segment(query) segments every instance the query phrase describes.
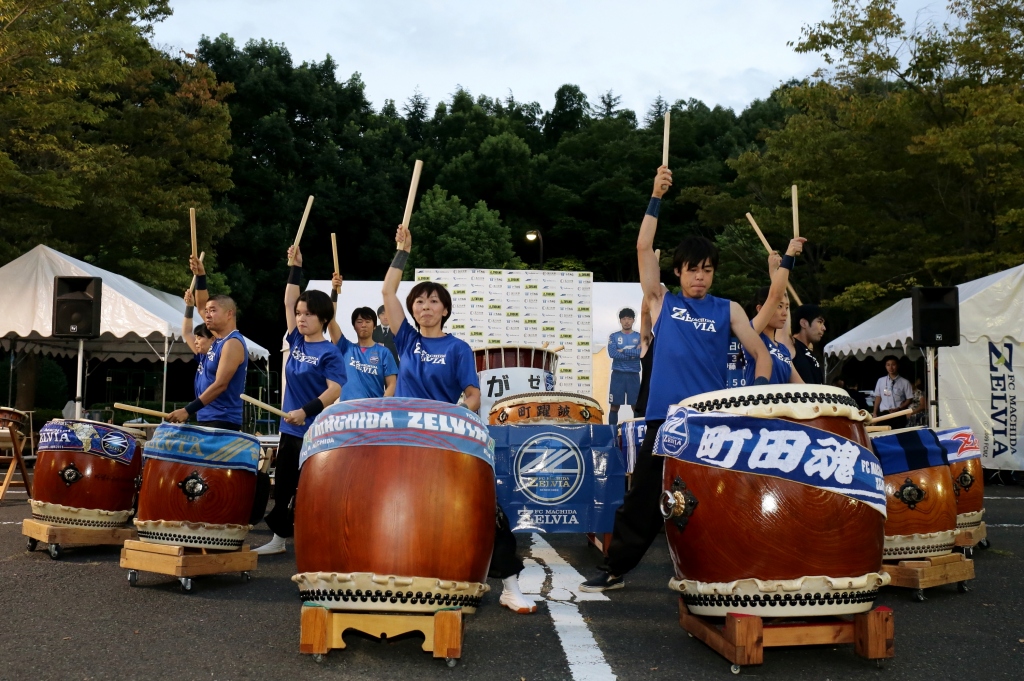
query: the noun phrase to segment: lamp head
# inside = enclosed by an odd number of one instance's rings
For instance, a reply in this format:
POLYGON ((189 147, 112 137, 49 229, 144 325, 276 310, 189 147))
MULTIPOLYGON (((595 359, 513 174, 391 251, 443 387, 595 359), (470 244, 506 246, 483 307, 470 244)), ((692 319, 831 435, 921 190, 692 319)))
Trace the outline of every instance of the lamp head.
POLYGON ((529 241, 533 241, 538 238, 539 234, 537 230, 531 230, 526 233, 526 239, 529 241))

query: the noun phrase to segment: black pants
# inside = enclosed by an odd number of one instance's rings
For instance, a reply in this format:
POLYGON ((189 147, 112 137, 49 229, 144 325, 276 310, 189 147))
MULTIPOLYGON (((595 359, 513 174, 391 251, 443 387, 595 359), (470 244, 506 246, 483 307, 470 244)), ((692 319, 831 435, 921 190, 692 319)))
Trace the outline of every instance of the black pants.
POLYGON ((499 506, 496 510, 496 533, 489 574, 490 577, 503 579, 520 573, 524 569, 524 564, 517 554, 517 540, 511 529, 510 522, 502 509, 499 506))
MULTIPOLYGON (((907 427, 908 416, 904 415, 904 416, 895 417, 887 420, 884 424, 891 427, 894 430, 907 427)), ((891 413, 899 410, 887 410, 879 414, 879 416, 891 413)))
POLYGON ((664 521, 659 509, 659 499, 662 492, 662 485, 664 458, 652 455, 656 435, 664 420, 647 421, 646 435, 638 453, 631 481, 631 487, 625 495, 623 504, 616 512, 612 538, 607 559, 608 570, 611 575, 622 576, 637 566, 663 526, 664 521))
POLYGON ((240 432, 242 428, 241 424, 237 424, 226 421, 218 420, 212 421, 201 421, 197 422, 198 426, 240 432))
POLYGON ((299 479, 299 462, 302 439, 282 432, 277 453, 273 497, 275 501, 274 509, 265 517, 266 523, 274 533, 281 537, 292 537, 294 533, 294 507, 293 500, 295 496, 299 479))

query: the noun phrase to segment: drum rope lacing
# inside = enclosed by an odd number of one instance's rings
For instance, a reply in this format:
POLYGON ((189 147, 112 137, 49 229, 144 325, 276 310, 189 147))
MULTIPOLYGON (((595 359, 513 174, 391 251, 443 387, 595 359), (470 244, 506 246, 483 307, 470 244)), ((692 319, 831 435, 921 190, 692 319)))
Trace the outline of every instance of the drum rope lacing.
POLYGON ((354 602, 359 601, 402 603, 449 606, 479 608, 484 598, 466 595, 456 595, 427 592, 425 595, 422 591, 416 592, 391 591, 350 589, 345 590, 323 589, 299 591, 300 600, 317 602, 330 601, 354 602))
POLYGON ((762 596, 714 594, 691 594, 685 593, 681 596, 685 604, 697 607, 738 607, 817 606, 868 603, 874 600, 880 592, 876 590, 859 592, 855 591, 838 593, 790 594, 782 595, 778 594, 762 596))
POLYGON ((788 392, 760 395, 751 395, 731 397, 727 399, 717 399, 700 402, 689 406, 699 412, 719 410, 725 408, 734 408, 773 404, 808 403, 816 403, 837 404, 857 408, 857 403, 852 397, 827 393, 817 393, 788 392))

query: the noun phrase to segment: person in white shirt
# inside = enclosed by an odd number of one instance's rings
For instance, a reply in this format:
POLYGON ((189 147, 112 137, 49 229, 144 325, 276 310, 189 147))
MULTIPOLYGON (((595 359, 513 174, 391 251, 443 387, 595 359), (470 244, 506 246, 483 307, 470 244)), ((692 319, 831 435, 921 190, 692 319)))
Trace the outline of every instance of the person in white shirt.
MULTIPOLYGON (((875 386, 874 395, 873 417, 903 410, 910 406, 913 400, 914 391, 910 381, 898 375, 898 359, 894 356, 888 356, 884 359, 887 375, 878 379, 875 386)), ((907 419, 906 415, 892 419, 886 423, 894 429, 906 427, 907 419)))

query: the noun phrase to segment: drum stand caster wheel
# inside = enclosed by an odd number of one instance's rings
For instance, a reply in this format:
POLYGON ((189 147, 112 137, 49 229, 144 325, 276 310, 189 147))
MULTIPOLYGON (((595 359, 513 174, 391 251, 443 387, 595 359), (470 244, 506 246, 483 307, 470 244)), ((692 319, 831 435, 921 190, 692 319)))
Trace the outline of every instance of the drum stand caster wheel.
POLYGON ((970 588, 966 581, 959 581, 957 585, 958 592, 962 594, 970 592, 970 588))
POLYGON ((963 555, 964 555, 966 559, 973 559, 973 555, 974 551, 973 547, 965 547, 963 551, 963 555))
POLYGON ((247 583, 251 581, 251 576, 250 572, 244 570, 241 574, 243 581, 247 583))
POLYGON ((458 663, 458 659, 456 658, 447 658, 445 659, 446 665, 450 668, 455 668, 458 663))
POLYGON ((886 667, 886 663, 885 659, 875 659, 876 665, 877 669, 883 669, 886 667))
POLYGON ((312 655, 313 659, 317 664, 321 664, 322 663, 324 659, 324 654, 318 654, 320 653, 312 655))
POLYGON ((138 580, 138 571, 134 569, 129 569, 127 576, 130 587, 136 587, 138 580))
POLYGON ((181 591, 186 593, 191 592, 193 588, 193 584, 191 578, 183 577, 179 578, 181 591))
POLYGON ((980 541, 978 545, 981 549, 986 549, 990 548, 991 544, 989 540, 986 538, 980 541))
POLYGON ((736 664, 732 664, 730 668, 731 673, 735 675, 739 675, 741 672, 741 666, 736 664))
POLYGON ((48 552, 50 557, 54 560, 58 560, 61 558, 62 552, 60 544, 50 544, 48 548, 48 552))
POLYGON ((923 589, 916 589, 913 594, 913 600, 916 602, 924 602, 926 599, 923 589))
POLYGON ((39 541, 33 538, 29 538, 27 541, 27 550, 30 552, 37 550, 36 549, 39 541))

